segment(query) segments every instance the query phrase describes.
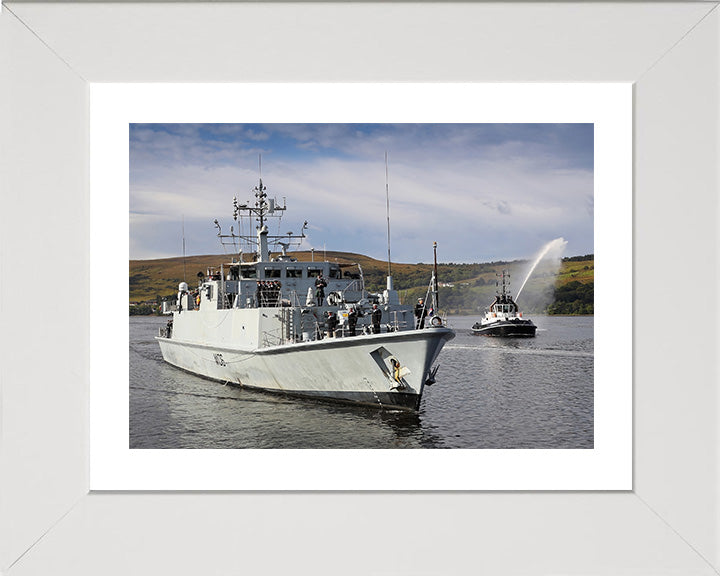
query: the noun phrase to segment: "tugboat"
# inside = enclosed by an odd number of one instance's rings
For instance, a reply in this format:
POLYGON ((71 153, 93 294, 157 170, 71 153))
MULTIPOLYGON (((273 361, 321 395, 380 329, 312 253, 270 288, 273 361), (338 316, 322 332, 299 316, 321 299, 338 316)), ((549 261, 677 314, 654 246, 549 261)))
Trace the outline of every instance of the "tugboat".
MULTIPOLYGON (((361 404, 390 409, 418 410, 424 387, 434 382, 438 366, 432 367, 445 343, 456 336, 439 314, 424 328, 416 328, 412 306, 402 305, 388 270, 386 289, 379 294, 366 291, 361 267, 324 261, 299 261, 288 252, 289 246, 300 246, 308 223, 304 223, 301 233, 270 236, 267 223, 270 218, 280 218, 287 207, 268 197, 261 177, 255 189, 255 202, 240 203, 233 198, 233 219, 240 222, 239 231, 224 235, 217 219, 215 225, 221 244, 234 247, 232 260, 217 269, 199 273, 197 290, 191 290, 186 282, 181 283, 172 317, 156 338, 165 361, 186 371, 228 384, 303 397, 361 404), (255 220, 257 234, 242 234, 251 229, 255 220), (280 251, 270 252, 272 244, 280 251)), ((437 304, 437 287, 433 295, 437 304)), ((436 287, 437 264, 434 273, 436 287)))
POLYGON ((523 319, 518 307, 509 293, 509 275, 504 269, 500 275, 502 282, 501 287, 498 291, 494 301, 488 308, 483 318, 472 326, 472 333, 476 335, 482 335, 508 337, 535 337, 536 327, 531 320, 523 319))

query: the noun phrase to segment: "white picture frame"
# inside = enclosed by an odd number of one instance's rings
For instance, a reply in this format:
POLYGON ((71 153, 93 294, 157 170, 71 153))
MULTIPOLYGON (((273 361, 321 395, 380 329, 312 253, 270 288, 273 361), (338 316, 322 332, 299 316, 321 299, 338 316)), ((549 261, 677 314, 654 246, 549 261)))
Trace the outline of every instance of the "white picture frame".
POLYGON ((11 90, 2 94, 2 198, 15 208, 2 215, 2 279, 2 520, 0 526, 0 570, 9 574, 74 573, 221 573, 234 570, 269 573, 431 574, 468 573, 715 574, 720 566, 718 454, 715 316, 717 244, 717 44, 720 21, 715 2, 653 4, 524 4, 392 5, 392 10, 365 4, 249 5, 6 4, 0 17, 0 74, 11 90), (620 493, 261 493, 88 493, 88 226, 88 85, 95 82, 178 81, 192 82, 241 80, 466 81, 627 81, 635 83, 634 305, 634 490, 620 493), (666 308, 678 298, 675 284, 656 281, 669 262, 691 269, 704 296, 706 324, 699 325, 692 340, 669 337, 666 308), (378 27, 382 41, 363 45, 370 22, 378 27), (34 210, 47 214, 34 234, 27 234, 34 210), (249 59, 261 29, 266 50, 249 59), (233 40, 228 30, 248 26, 248 33, 233 40), (140 44, 130 40, 151 30, 153 40, 140 44), (236 67, 225 66, 219 52, 238 61, 236 67), (426 45, 427 37, 444 40, 426 45))

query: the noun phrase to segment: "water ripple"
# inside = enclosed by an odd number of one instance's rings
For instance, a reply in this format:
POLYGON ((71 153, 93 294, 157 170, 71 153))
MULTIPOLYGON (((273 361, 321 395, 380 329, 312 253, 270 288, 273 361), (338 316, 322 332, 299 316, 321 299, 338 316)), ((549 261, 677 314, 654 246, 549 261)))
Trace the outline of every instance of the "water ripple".
POLYGON ((470 328, 479 317, 451 317, 458 336, 443 349, 437 361, 440 365, 436 384, 427 387, 418 413, 380 411, 376 409, 300 399, 224 385, 178 370, 163 361, 154 336, 167 319, 155 317, 134 317, 130 319, 130 448, 382 448, 592 448, 594 444, 594 384, 593 317, 533 317, 539 328, 537 338, 513 340, 482 338, 472 334, 470 328))

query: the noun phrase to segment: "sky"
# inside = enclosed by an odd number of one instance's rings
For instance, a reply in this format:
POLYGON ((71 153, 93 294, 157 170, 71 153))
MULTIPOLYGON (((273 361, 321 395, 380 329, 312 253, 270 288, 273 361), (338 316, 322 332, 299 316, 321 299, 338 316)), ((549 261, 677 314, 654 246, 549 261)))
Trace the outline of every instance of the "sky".
POLYGON ((306 219, 309 225, 301 249, 347 251, 387 260, 386 165, 390 210, 390 244, 392 261, 405 263, 432 262, 432 242, 437 241, 439 262, 469 263, 533 258, 548 242, 561 237, 568 241, 564 256, 594 253, 593 203, 594 135, 593 124, 130 124, 130 259, 149 259, 182 256, 184 227, 186 255, 223 254, 213 221, 217 218, 225 233, 234 225, 232 200, 253 201, 262 157, 262 177, 269 198, 286 199, 287 209, 279 225, 270 223, 270 234, 299 232, 306 219))

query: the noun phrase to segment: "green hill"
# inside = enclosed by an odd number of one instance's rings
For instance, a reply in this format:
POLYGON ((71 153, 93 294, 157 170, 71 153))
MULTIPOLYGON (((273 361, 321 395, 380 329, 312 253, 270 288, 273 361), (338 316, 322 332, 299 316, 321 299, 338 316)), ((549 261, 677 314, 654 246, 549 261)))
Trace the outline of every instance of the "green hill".
MULTIPOLYGON (((593 254, 563 259, 558 275, 541 263, 533 273, 522 290, 518 302, 522 310, 535 313, 582 314, 592 313, 594 270, 593 254)), ((509 271, 511 279, 511 293, 517 294, 527 274, 529 263, 525 261, 499 262, 467 264, 446 263, 438 264, 439 295, 440 307, 448 313, 477 314, 493 300, 496 288, 496 274, 505 269, 509 271)), ((229 262, 230 257, 222 255, 207 255, 151 260, 130 260, 129 265, 129 299, 131 303, 151 302, 174 295, 180 282, 184 280, 191 286, 195 285, 198 272, 205 272, 208 267, 218 267, 229 262)), ((432 264, 420 264, 392 263, 393 283, 405 303, 426 295, 432 272, 432 264)), ((315 252, 314 258, 345 264, 359 264, 362 268, 368 290, 379 291, 384 289, 388 263, 354 253, 328 251, 323 253, 315 252)), ((309 261, 314 257, 310 252, 294 252, 293 256, 302 261, 309 261)))

